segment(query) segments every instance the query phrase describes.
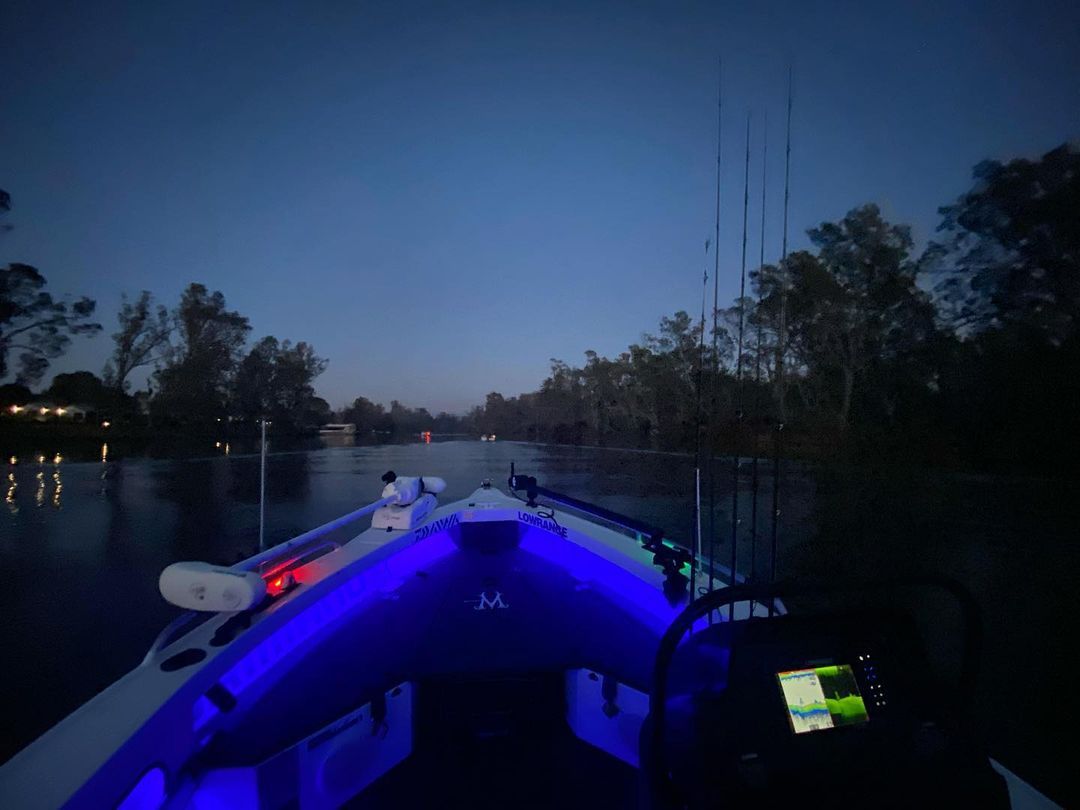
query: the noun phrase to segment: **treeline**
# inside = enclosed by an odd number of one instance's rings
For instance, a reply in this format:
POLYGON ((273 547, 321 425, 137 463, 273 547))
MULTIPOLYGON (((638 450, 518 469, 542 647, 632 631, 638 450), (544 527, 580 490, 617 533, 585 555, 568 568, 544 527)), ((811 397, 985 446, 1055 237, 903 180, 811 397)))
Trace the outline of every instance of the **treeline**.
POLYGON ((125 305, 120 314, 121 330, 113 337, 117 344, 107 376, 118 387, 124 383, 116 370, 130 353, 129 346, 144 347, 157 342, 165 329, 170 336, 162 344, 159 367, 152 376, 157 387, 149 401, 149 414, 154 421, 194 425, 226 420, 253 425, 259 419, 273 420, 276 432, 306 429, 326 421, 330 405, 314 394, 313 381, 328 365, 308 343, 263 337, 247 349, 247 338, 251 329, 248 318, 228 309, 221 292, 210 293, 202 284, 190 284, 171 318, 159 311, 149 317, 149 295, 145 292, 134 306, 125 305))
POLYGON ((351 405, 333 413, 333 421, 346 424, 351 423, 356 425, 358 435, 402 437, 413 437, 427 430, 444 436, 457 434, 472 435, 476 429, 476 421, 464 416, 442 412, 434 416, 425 408, 411 408, 396 400, 392 401, 389 409, 362 396, 356 398, 351 405))
MULTIPOLYGON (((124 417, 183 427, 270 418, 282 429, 305 430, 327 421, 354 422, 362 435, 403 437, 426 430, 562 443, 638 446, 662 449, 767 452, 782 426, 786 450, 797 455, 903 459, 980 468, 1053 470, 1077 468, 1067 437, 1080 434, 1080 335, 1080 149, 1067 143, 1036 160, 989 161, 976 166, 972 190, 941 210, 937 237, 917 252, 908 226, 887 222, 876 205, 865 205, 808 231, 812 248, 750 272, 750 295, 702 322, 681 311, 662 319, 657 330, 612 359, 587 350, 582 367, 552 359, 551 372, 536 391, 509 398, 494 392, 464 416, 410 408, 394 400, 388 409, 363 397, 333 414, 311 385, 327 364, 308 344, 264 338, 249 347, 249 319, 227 308, 223 295, 192 283, 171 312, 146 292, 122 305, 112 356, 100 380, 86 373, 57 376, 52 388, 99 389, 100 399, 124 417), (131 372, 146 365, 155 367, 148 392, 129 392, 131 372)), ((16 368, 18 384, 37 380, 75 335, 97 333, 93 301, 55 302, 44 290, 44 280, 32 266, 12 265, 0 272, 0 379, 16 368)))
POLYGON ((709 317, 703 342, 700 322, 683 311, 662 319, 659 330, 612 359, 588 350, 583 367, 552 360, 551 373, 537 391, 509 398, 493 392, 466 420, 481 432, 541 441, 630 445, 689 450, 712 440, 715 451, 769 449, 781 423, 788 450, 815 456, 842 453, 865 458, 898 458, 980 468, 1059 471, 1078 467, 1066 436, 1080 434, 1080 335, 1080 149, 1065 143, 1037 160, 987 161, 975 168, 973 189, 943 208, 936 238, 916 255, 909 227, 887 222, 876 205, 865 205, 808 231, 813 250, 792 253, 783 263, 756 268, 750 275, 752 294, 719 313, 716 332, 709 317), (742 321, 742 355, 737 350, 742 321))
POLYGON ((171 311, 145 290, 133 300, 123 299, 113 336, 113 351, 100 376, 88 371, 56 375, 49 388, 36 394, 30 388, 44 376, 51 360, 63 355, 73 336, 98 334, 103 327, 92 320, 96 302, 85 297, 71 304, 55 301, 45 289, 47 280, 35 268, 24 264, 12 264, 0 271, 0 380, 14 371, 14 382, 0 386, 0 403, 5 417, 37 421, 69 421, 92 414, 95 421, 177 430, 219 429, 223 421, 236 430, 254 430, 259 419, 270 419, 278 433, 309 430, 328 420, 330 405, 314 394, 313 381, 328 365, 308 343, 264 337, 249 346, 250 319, 227 307, 224 295, 195 282, 189 285, 171 311), (145 390, 131 391, 131 375, 142 367, 153 367, 145 390), (26 408, 32 401, 43 407, 26 408))

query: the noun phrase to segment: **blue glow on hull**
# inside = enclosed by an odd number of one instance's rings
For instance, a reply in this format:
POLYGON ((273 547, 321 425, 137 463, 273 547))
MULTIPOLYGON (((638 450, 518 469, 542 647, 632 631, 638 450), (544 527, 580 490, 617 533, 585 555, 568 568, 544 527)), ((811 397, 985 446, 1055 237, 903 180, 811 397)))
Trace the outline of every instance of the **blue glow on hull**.
MULTIPOLYGON (((294 651, 369 598, 397 591, 410 576, 444 558, 457 548, 446 532, 430 536, 403 549, 353 576, 301 612, 260 642, 220 677, 220 684, 238 699, 255 683, 283 664, 294 651)), ((198 698, 193 707, 194 730, 198 732, 220 713, 217 707, 204 695, 198 698)))
POLYGON ((599 587, 600 591, 632 614, 636 614, 659 632, 667 628, 681 610, 681 606, 672 606, 660 589, 644 581, 616 563, 599 556, 579 545, 542 529, 524 525, 519 548, 562 568, 580 583, 599 587))

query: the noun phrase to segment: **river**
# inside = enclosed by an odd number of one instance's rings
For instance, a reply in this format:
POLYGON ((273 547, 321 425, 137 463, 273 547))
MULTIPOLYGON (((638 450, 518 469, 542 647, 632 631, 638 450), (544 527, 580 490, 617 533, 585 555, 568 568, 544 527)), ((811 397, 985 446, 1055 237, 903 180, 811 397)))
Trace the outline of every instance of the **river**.
MULTIPOLYGON (((71 459, 53 447, 5 459, 4 508, 0 508, 1 641, 7 710, 0 731, 0 763, 138 663, 159 631, 177 613, 157 593, 157 576, 167 564, 185 558, 230 564, 258 547, 259 458, 223 443, 208 441, 182 458, 118 457, 105 446, 71 459)), ((855 576, 928 569, 956 576, 975 592, 985 611, 987 646, 977 706, 991 752, 1038 787, 1063 801, 1070 790, 1064 752, 1070 749, 1072 717, 1052 706, 1072 699, 1064 662, 1068 638, 1078 638, 1074 595, 1064 572, 1076 571, 1075 519, 1066 506, 1077 501, 1077 485, 968 476, 824 471, 789 463, 782 474, 779 562, 780 575, 806 577, 838 571, 855 576)), ((475 441, 366 446, 331 446, 270 452, 265 543, 275 544, 378 498, 383 473, 439 475, 449 483, 442 501, 465 497, 485 479, 504 487, 511 461, 547 486, 665 528, 676 541, 691 538, 693 478, 692 460, 672 454, 475 441)), ((767 571, 772 487, 771 464, 761 463, 756 568, 767 571)), ((713 518, 703 522, 725 541, 730 535, 731 461, 722 461, 717 476, 713 518)), ((740 495, 740 571, 750 571, 751 471, 746 465, 740 495)), ((725 560, 731 544, 718 546, 725 560)))

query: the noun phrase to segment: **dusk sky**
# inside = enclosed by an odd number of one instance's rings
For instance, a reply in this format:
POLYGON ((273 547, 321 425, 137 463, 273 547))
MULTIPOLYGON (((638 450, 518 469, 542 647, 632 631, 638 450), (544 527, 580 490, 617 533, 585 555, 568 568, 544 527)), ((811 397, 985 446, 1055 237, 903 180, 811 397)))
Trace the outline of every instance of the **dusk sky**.
POLYGON ((11 231, 0 237, 0 262, 25 262, 41 269, 53 293, 95 297, 104 335, 78 339, 51 371, 102 370, 121 294, 147 289, 171 307, 191 280, 223 291, 231 308, 251 317, 253 339, 267 335, 311 342, 331 363, 315 387, 336 408, 357 396, 461 412, 495 389, 509 396, 538 386, 552 357, 579 364, 586 349, 615 355, 677 309, 698 310, 704 242, 714 227, 717 56, 725 60, 721 301, 738 293, 744 116, 752 110, 751 258, 757 259, 762 118, 768 112, 769 190, 767 260, 779 256, 787 63, 796 74, 790 229, 793 248, 806 246, 805 229, 872 200, 924 242, 938 222, 936 209, 969 188, 972 165, 985 158, 1036 156, 1080 134, 1080 5, 1075 2, 612 4, 589 3, 323 4, 141 4, 6 2, 1 9, 0 186, 12 194, 11 231))

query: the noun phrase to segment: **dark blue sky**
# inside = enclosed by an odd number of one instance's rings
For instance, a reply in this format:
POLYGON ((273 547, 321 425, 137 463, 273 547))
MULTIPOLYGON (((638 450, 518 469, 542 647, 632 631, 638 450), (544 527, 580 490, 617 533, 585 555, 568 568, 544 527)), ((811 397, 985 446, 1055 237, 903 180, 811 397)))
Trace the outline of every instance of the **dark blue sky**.
MULTIPOLYGON (((716 54, 724 54, 725 111, 721 297, 728 302, 738 289, 743 116, 754 110, 753 183, 759 183, 762 113, 769 112, 770 182, 767 258, 779 254, 785 64, 792 59, 796 72, 791 221, 793 247, 805 245, 805 228, 871 200, 925 241, 937 221, 936 208, 968 188, 971 166, 983 158, 1038 154, 1080 133, 1080 4, 1028 2, 631 4, 279 4, 140 4, 8 2, 1 9, 0 186, 13 194, 12 231, 0 239, 0 262, 21 261, 40 267, 54 292, 95 296, 108 335, 121 293, 149 289, 171 306, 190 280, 221 290, 261 335, 310 341, 332 362, 316 387, 336 407, 357 396, 460 411, 495 389, 511 395, 538 385, 552 356, 579 363, 586 348, 613 355, 673 310, 699 308, 703 241, 713 231, 716 54)), ((53 371, 101 367, 111 347, 105 336, 78 342, 53 371)), ((754 190, 751 222, 760 215, 754 190)))

